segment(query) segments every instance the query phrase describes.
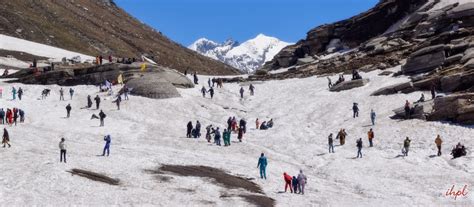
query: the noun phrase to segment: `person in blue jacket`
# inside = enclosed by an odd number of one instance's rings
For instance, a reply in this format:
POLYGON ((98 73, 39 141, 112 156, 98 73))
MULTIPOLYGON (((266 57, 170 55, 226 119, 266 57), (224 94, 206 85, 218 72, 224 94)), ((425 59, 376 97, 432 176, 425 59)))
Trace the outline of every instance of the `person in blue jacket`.
POLYGON ((267 164, 267 159, 264 154, 265 153, 261 153, 261 155, 258 161, 257 169, 258 168, 260 168, 260 175, 262 179, 266 179, 266 167, 268 163, 267 164))
POLYGON ((1 118, 0 122, 1 124, 5 124, 5 112, 2 107, 0 110, 0 120, 1 118))
POLYGON ((106 143, 104 147, 102 156, 106 156, 105 155, 107 151, 107 156, 109 156, 110 152, 111 137, 110 135, 106 135, 105 137, 104 135, 104 140, 106 143))

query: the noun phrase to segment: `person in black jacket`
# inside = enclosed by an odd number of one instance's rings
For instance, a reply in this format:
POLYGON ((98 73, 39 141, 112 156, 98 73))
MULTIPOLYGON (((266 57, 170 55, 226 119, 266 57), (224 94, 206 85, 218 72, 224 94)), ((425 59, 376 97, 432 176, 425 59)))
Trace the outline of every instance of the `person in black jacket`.
POLYGON ((98 111, 100 104, 100 97, 97 95, 94 99, 96 103, 96 108, 98 111))
POLYGON ((91 108, 93 103, 92 102, 91 97, 92 96, 88 95, 87 100, 87 108, 91 108))
POLYGON ((357 103, 353 103, 353 108, 352 106, 353 112, 353 118, 354 118, 358 117, 359 111, 358 104, 357 103))
POLYGON ((360 155, 360 158, 362 158, 362 154, 361 152, 363 144, 362 142, 362 138, 358 138, 360 139, 358 140, 356 145, 358 149, 357 159, 358 158, 359 158, 360 155))
POLYGON ((191 121, 189 121, 187 125, 187 136, 186 134, 187 138, 191 138, 192 136, 192 132, 193 126, 191 121))
POLYGON ((106 114, 101 110, 99 114, 100 122, 100 126, 103 127, 104 125, 104 119, 106 118, 106 114))
POLYGON ((67 118, 71 117, 70 116, 70 112, 72 108, 70 104, 69 103, 66 107, 67 113, 67 118))
POLYGON ((211 99, 213 99, 214 93, 214 89, 211 87, 208 92, 210 93, 211 99))
POLYGON ((241 119, 239 123, 239 125, 242 129, 243 127, 243 132, 245 135, 246 131, 246 121, 243 119, 241 119))

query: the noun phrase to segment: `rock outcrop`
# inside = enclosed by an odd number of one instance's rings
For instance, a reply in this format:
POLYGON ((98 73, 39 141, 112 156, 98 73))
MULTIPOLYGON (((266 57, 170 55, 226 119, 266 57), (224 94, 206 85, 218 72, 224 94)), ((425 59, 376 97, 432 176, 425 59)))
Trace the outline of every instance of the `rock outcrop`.
POLYGON ((125 64, 106 64, 99 66, 94 66, 86 68, 68 69, 61 69, 45 72, 34 72, 33 70, 25 69, 3 78, 14 78, 8 82, 18 82, 26 84, 42 84, 47 85, 52 84, 56 84, 64 86, 85 85, 98 85, 103 84, 105 79, 114 82, 121 73, 125 83, 129 88, 133 88, 131 94, 158 99, 180 97, 180 95, 176 88, 191 88, 195 86, 188 78, 174 70, 166 68, 148 65, 146 71, 140 71, 140 64, 136 63, 131 65, 125 64))
MULTIPOLYGON (((409 118, 421 119, 431 121, 449 121, 462 124, 474 124, 474 93, 468 93, 464 94, 456 94, 443 97, 437 97, 436 99, 420 103, 416 103, 411 110, 411 114, 409 118)), ((406 118, 405 111, 403 107, 394 110, 395 115, 391 117, 396 118, 404 119, 406 118)))
POLYGON ((345 81, 332 86, 330 89, 330 91, 335 92, 337 92, 345 90, 349 90, 354 88, 361 87, 367 84, 371 80, 367 79, 359 79, 357 80, 345 81))

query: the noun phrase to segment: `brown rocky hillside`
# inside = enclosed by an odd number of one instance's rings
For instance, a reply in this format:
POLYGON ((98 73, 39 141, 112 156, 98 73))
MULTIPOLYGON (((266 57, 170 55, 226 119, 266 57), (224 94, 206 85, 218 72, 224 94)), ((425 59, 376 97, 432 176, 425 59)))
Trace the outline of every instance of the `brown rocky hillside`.
POLYGON ((99 54, 106 55, 111 54, 118 57, 139 57, 142 53, 152 57, 161 65, 183 71, 187 69, 205 74, 238 74, 237 70, 219 62, 200 55, 172 41, 162 34, 137 20, 115 5, 112 0, 18 0, 10 1, 4 0, 0 5, 0 33, 11 36, 54 46, 94 56, 99 54))

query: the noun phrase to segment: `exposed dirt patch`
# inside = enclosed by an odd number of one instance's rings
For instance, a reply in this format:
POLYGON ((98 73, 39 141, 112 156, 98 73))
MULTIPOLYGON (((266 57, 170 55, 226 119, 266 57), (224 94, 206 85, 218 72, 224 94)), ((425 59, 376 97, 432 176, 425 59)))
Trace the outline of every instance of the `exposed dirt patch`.
POLYGON ((188 166, 168 165, 164 165, 158 169, 161 171, 169 172, 184 176, 189 176, 210 178, 214 179, 216 184, 220 184, 225 186, 227 188, 233 189, 242 188, 251 192, 256 193, 263 194, 262 188, 256 184, 244 178, 228 174, 222 170, 210 167, 202 166, 188 166))
POLYGON ((264 207, 271 207, 275 206, 275 200, 266 196, 256 195, 240 195, 240 196, 250 203, 251 203, 257 206, 264 207))
POLYGON ((161 176, 166 173, 171 173, 176 174, 182 176, 188 176, 206 178, 211 178, 214 182, 212 183, 223 186, 229 189, 244 189, 250 193, 254 194, 243 194, 237 195, 227 194, 223 194, 219 197, 223 198, 236 196, 244 198, 248 202, 258 206, 275 206, 275 200, 271 198, 266 196, 260 186, 253 182, 248 179, 230 174, 220 169, 204 166, 191 166, 169 165, 163 165, 157 170, 146 170, 146 172, 157 174, 161 176))
POLYGON ((103 174, 98 173, 90 171, 79 169, 72 169, 71 171, 67 171, 70 172, 72 175, 76 175, 87 178, 91 180, 92 180, 105 183, 112 185, 118 185, 120 184, 120 180, 118 179, 112 178, 103 174))

